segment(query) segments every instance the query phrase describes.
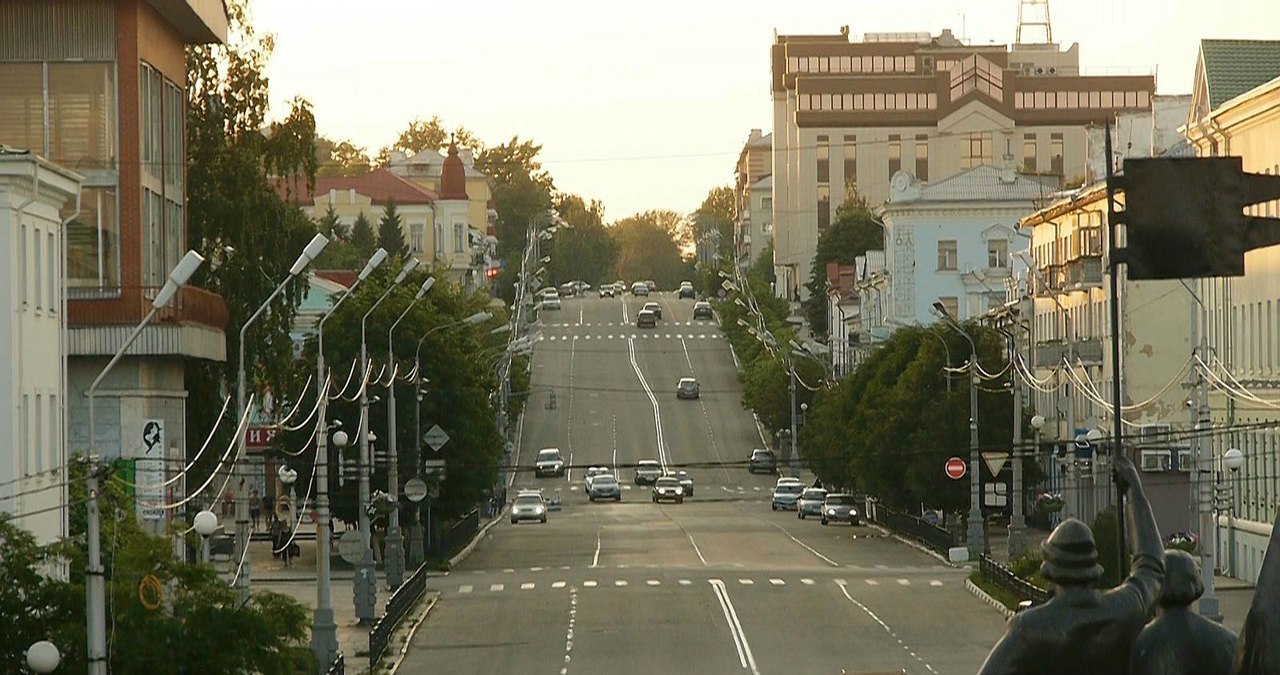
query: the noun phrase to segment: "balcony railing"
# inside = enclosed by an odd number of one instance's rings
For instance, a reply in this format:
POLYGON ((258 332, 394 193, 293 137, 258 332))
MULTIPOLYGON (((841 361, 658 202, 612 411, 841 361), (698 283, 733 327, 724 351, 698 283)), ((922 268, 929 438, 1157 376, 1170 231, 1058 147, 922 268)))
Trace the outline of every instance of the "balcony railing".
MULTIPOLYGON (((152 300, 161 288, 153 286, 132 286, 94 289, 71 289, 68 304, 68 323, 73 328, 104 326, 130 326, 138 324, 150 310, 152 300)), ((229 320, 229 310, 222 297, 209 291, 191 286, 184 286, 167 307, 161 309, 153 320, 153 324, 197 324, 223 331, 229 320)))
POLYGON ((1102 260, 1100 256, 1085 256, 1072 261, 1065 265, 1066 279, 1066 284, 1068 288, 1076 290, 1099 287, 1103 284, 1103 273, 1102 260))
POLYGON ((1103 346, 1101 338, 1082 338, 1069 344, 1059 340, 1053 340, 1041 341, 1036 344, 1036 363, 1042 366, 1049 367, 1060 363, 1065 356, 1073 357, 1073 362, 1078 361, 1088 365, 1101 365, 1103 357, 1103 346))

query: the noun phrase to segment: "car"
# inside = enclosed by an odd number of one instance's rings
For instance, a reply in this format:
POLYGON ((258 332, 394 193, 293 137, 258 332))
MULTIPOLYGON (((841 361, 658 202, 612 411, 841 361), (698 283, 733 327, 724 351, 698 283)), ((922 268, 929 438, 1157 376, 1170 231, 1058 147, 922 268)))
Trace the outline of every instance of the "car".
POLYGON ((541 304, 541 308, 547 310, 561 310, 562 306, 561 299, 557 296, 548 295, 543 297, 541 304))
POLYGON ((821 520, 822 524, 826 525, 830 522, 847 522, 853 525, 860 525, 860 516, 856 507, 860 503, 854 494, 835 493, 826 495, 822 509, 821 520))
POLYGON ((696 399, 700 398, 700 386, 696 379, 690 377, 680 378, 677 386, 676 393, 678 399, 696 399))
POLYGON ((634 481, 637 485, 655 483, 663 474, 662 464, 656 460, 641 460, 636 464, 634 481))
POLYGON ((657 283, 653 280, 645 280, 644 283, 652 293, 657 291, 657 283))
POLYGON ((683 491, 684 496, 690 497, 694 496, 694 486, 692 477, 686 471, 682 470, 676 473, 675 475, 683 491))
POLYGON ((775 511, 780 509, 785 510, 795 510, 800 495, 804 489, 802 485, 798 483, 787 483, 778 485, 774 488, 771 505, 771 509, 775 511))
POLYGON ((625 292, 627 285, 623 280, 619 279, 614 282, 615 290, 619 293, 625 292))
POLYGON ((661 320, 663 317, 663 313, 661 305, 656 302, 646 302, 643 306, 641 311, 650 311, 654 313, 657 319, 661 320))
POLYGON ((592 482, 588 490, 588 494, 589 500, 593 502, 599 499, 610 499, 621 502, 622 489, 618 479, 612 474, 607 473, 596 476, 592 482))
POLYGON ((651 328, 656 327, 657 319, 656 315, 652 311, 642 310, 637 315, 636 322, 637 328, 651 328))
POLYGON ((828 493, 824 488, 806 488, 801 494, 797 502, 798 519, 804 519, 809 515, 814 515, 821 516, 823 509, 825 499, 828 493))
POLYGON ((646 283, 637 281, 631 285, 631 292, 633 296, 648 296, 650 293, 650 289, 646 283))
POLYGON ((538 452, 535 462, 535 477, 558 476, 563 476, 565 472, 565 463, 558 448, 544 448, 538 452))
POLYGON ((585 294, 585 292, 591 289, 592 285, 584 281, 579 280, 573 282, 575 289, 578 294, 585 294))
POLYGON ((610 298, 615 297, 615 287, 611 284, 602 284, 598 290, 599 297, 603 298, 608 297, 610 298))
POLYGON ((577 294, 577 285, 573 282, 566 282, 560 285, 559 290, 559 295, 562 297, 571 297, 577 294))
POLYGON ((777 472, 777 461, 775 456, 769 449, 758 448, 752 450, 749 460, 748 468, 750 473, 755 473, 760 472, 773 474, 777 472))
POLYGON ((686 281, 682 281, 678 293, 678 299, 692 299, 696 298, 696 292, 692 282, 686 281))
POLYGON ((600 475, 610 474, 609 468, 599 466, 590 467, 586 470, 586 474, 584 480, 584 491, 589 495, 593 481, 593 480, 600 475))
POLYGON ((693 307, 693 319, 706 319, 710 320, 714 318, 713 309, 710 303, 706 301, 697 301, 693 307))
POLYGON ((547 506, 541 494, 535 491, 521 491, 512 503, 510 514, 510 520, 513 525, 525 520, 535 520, 541 523, 547 523, 547 506))
POLYGON ((793 476, 780 476, 776 481, 775 487, 787 484, 793 484, 798 485, 802 484, 800 478, 793 476))
POLYGON ((671 500, 677 503, 683 503, 684 499, 683 489, 680 485, 679 481, 676 477, 670 476, 664 476, 655 480, 652 492, 652 502, 657 503, 666 500, 671 500))

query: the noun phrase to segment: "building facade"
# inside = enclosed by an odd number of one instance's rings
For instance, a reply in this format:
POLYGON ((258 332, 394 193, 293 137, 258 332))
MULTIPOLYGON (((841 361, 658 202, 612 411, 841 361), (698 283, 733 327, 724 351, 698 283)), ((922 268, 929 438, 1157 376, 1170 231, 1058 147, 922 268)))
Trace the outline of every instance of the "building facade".
POLYGON ((64 440, 65 424, 66 362, 63 338, 66 324, 66 306, 62 283, 64 231, 62 214, 69 203, 73 207, 79 195, 81 177, 27 152, 0 150, 0 265, 4 281, 0 295, 0 316, 6 317, 0 335, 0 511, 14 516, 16 524, 33 533, 42 545, 67 536, 67 450, 64 440))
POLYGON ((322 219, 331 208, 338 220, 348 232, 362 214, 376 234, 386 206, 393 201, 400 216, 402 235, 409 252, 424 263, 434 263, 437 245, 434 224, 434 212, 438 197, 434 191, 411 182, 384 168, 357 176, 317 177, 312 190, 307 195, 305 185, 299 186, 280 181, 275 183, 278 192, 284 198, 297 201, 301 209, 314 220, 322 219))
POLYGON ((819 233, 831 222, 836 207, 854 193, 875 207, 889 197, 891 177, 904 170, 925 182, 942 180, 975 166, 994 165, 1051 175, 1066 184, 1083 184, 1091 151, 1086 130, 1123 111, 1150 111, 1155 84, 1153 75, 1082 76, 1076 44, 1065 50, 1054 44, 966 45, 946 30, 936 37, 925 33, 866 34, 862 41, 852 42, 846 28, 837 35, 779 35, 772 46, 773 150, 775 272, 779 296, 803 297, 819 233))
MULTIPOLYGON (((64 210, 66 244, 65 267, 68 370, 65 408, 69 452, 133 459, 150 449, 174 460, 185 456, 185 367, 193 359, 224 360, 227 307, 218 295, 186 286, 144 333, 99 388, 96 436, 90 441, 86 389, 150 308, 150 301, 189 246, 186 237, 185 133, 186 87, 185 45, 224 42, 229 24, 225 6, 209 0, 81 0, 56 3, 20 0, 0 4, 0 143, 27 149, 84 177, 77 213, 74 203, 64 210)), ((166 516, 153 510, 142 515, 152 532, 164 532, 166 516)))
POLYGON ((736 219, 734 224, 735 248, 739 265, 747 267, 764 251, 772 237, 772 181, 770 177, 772 166, 772 134, 762 134, 761 129, 752 129, 738 159, 735 172, 736 219))
MULTIPOLYGON (((1244 277, 1204 279, 1195 287, 1205 310, 1194 317, 1206 340, 1213 381, 1230 382, 1231 386, 1218 386, 1208 395, 1206 414, 1214 426, 1226 432, 1213 434, 1213 464, 1224 487, 1232 491, 1231 507, 1217 516, 1221 530, 1217 545, 1219 566, 1226 574, 1255 582, 1280 500, 1280 434, 1275 425, 1280 419, 1272 402, 1280 397, 1280 245, 1246 252, 1244 277), (1223 471, 1218 460, 1228 448, 1238 448, 1245 454, 1245 465, 1237 472, 1223 471)), ((1280 176, 1280 41, 1203 40, 1199 49, 1190 110, 1183 130, 1198 157, 1241 156, 1245 172, 1280 176)), ((1280 216, 1280 201, 1253 206, 1246 214, 1274 218, 1280 216)))

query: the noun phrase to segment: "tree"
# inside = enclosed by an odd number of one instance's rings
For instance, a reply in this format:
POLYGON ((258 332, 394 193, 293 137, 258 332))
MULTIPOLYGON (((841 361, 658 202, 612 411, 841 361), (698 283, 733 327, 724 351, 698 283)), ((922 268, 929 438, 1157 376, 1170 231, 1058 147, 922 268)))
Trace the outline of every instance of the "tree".
POLYGON ((806 286, 809 294, 803 308, 811 333, 816 336, 827 336, 827 263, 833 262, 843 265, 852 265, 857 257, 863 255, 869 250, 881 250, 883 246, 883 230, 874 217, 864 199, 852 193, 849 198, 837 209, 835 221, 820 234, 811 268, 811 276, 806 286))
POLYGON ((461 125, 449 130, 439 116, 435 115, 430 120, 414 119, 400 135, 390 149, 412 155, 426 149, 441 152, 445 150, 451 141, 456 143, 459 147, 469 149, 476 153, 482 152, 483 145, 473 133, 461 125))
POLYGON ((377 238, 374 233, 370 223, 363 212, 359 213, 352 227, 351 242, 356 248, 360 255, 364 259, 368 259, 377 248, 377 238))
POLYGON ((318 163, 317 176, 355 176, 367 173, 371 170, 371 163, 367 149, 357 145, 347 140, 333 140, 319 136, 316 143, 316 156, 318 163))
MULTIPOLYGON (((529 225, 534 219, 544 217, 553 204, 554 184, 549 173, 543 170, 538 157, 542 147, 532 141, 522 141, 515 135, 508 142, 485 148, 476 156, 475 168, 487 176, 490 182, 497 216, 498 255, 508 259, 507 266, 511 267, 510 253, 525 249, 529 225)), ((509 292, 510 284, 500 287, 504 293, 509 292)))
POLYGON ((726 258, 731 258, 734 245, 734 222, 736 214, 736 200, 733 189, 727 185, 711 189, 699 208, 691 216, 695 231, 695 237, 701 238, 715 232, 718 237, 718 250, 726 258))
POLYGON ((317 222, 317 230, 331 239, 345 240, 349 238, 349 233, 346 227, 341 221, 332 204, 327 207, 326 211, 317 222))
POLYGON ((651 211, 617 221, 609 229, 618 245, 617 275, 628 280, 654 279, 661 288, 674 288, 687 272, 675 237, 672 215, 676 221, 683 219, 679 214, 668 211, 651 211))
POLYGON ((771 285, 776 282, 776 276, 773 264, 774 246, 771 239, 755 260, 751 262, 750 273, 753 276, 771 285))
POLYGON ((602 282, 611 281, 619 253, 619 246, 603 223, 603 205, 595 199, 589 204, 576 195, 562 193, 556 196, 555 208, 564 222, 550 241, 550 253, 551 261, 548 266, 548 278, 556 285, 573 280, 583 280, 597 286, 602 282))
POLYGON ((406 247, 403 234, 401 220, 394 199, 389 198, 384 208, 384 212, 379 222, 378 239, 379 245, 394 257, 401 257, 406 251, 406 247))

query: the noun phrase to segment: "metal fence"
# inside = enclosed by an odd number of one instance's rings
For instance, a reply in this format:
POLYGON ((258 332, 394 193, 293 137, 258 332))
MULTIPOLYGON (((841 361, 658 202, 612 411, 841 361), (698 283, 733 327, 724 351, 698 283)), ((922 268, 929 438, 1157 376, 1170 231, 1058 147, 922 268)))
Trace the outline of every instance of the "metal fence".
POLYGON ((369 633, 369 653, 370 669, 374 668, 386 650, 392 634, 398 625, 423 595, 426 589, 427 575, 427 564, 419 567, 410 578, 397 589, 388 600, 383 614, 372 627, 369 633))
POLYGON ((336 656, 326 672, 326 675, 345 675, 345 659, 342 653, 340 651, 336 656))
POLYGON ((478 531, 481 524, 480 508, 476 508, 448 527, 430 542, 428 557, 439 559, 445 558, 457 552, 469 542, 478 531))
POLYGON ((1038 605, 1048 601, 1051 596, 1050 592, 1016 575, 1008 568, 986 555, 981 555, 980 560, 980 572, 983 579, 1003 591, 1016 597, 1020 600, 1031 600, 1033 605, 1038 605))
POLYGON ((956 544, 949 531, 913 515, 894 511, 872 500, 868 500, 868 518, 873 521, 902 536, 915 540, 945 557, 950 549, 956 544))

